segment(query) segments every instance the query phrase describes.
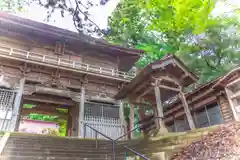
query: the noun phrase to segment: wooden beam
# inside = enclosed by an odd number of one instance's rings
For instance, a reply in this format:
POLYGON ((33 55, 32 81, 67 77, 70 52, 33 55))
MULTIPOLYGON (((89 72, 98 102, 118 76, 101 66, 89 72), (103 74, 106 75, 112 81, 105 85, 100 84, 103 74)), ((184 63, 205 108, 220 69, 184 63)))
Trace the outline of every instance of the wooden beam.
MULTIPOLYGON (((215 96, 211 96, 213 97, 209 97, 203 100, 198 103, 190 106, 193 106, 189 109, 192 111, 194 111, 202 107, 207 104, 214 102, 218 101, 217 100, 215 96)), ((171 115, 172 115, 176 116, 174 117, 177 118, 185 114, 184 110, 181 110, 181 109, 177 111, 170 114, 165 115, 166 118, 163 120, 167 123, 168 123, 172 120, 171 115)))
POLYGON ((52 111, 48 111, 39 109, 33 109, 35 108, 31 109, 23 109, 21 113, 22 116, 29 115, 27 114, 33 113, 46 114, 47 115, 58 116, 59 118, 67 120, 68 116, 69 115, 66 115, 52 111))
POLYGON ((67 100, 60 97, 58 98, 52 97, 48 95, 44 96, 34 95, 28 96, 26 95, 22 97, 24 98, 22 99, 36 102, 50 103, 53 104, 58 104, 72 106, 74 105, 74 102, 71 100, 67 100))
POLYGON ((149 92, 153 90, 153 87, 150 87, 147 89, 136 98, 136 101, 139 102, 140 98, 144 96, 149 93, 149 92))
POLYGON ((166 89, 171 90, 178 92, 180 92, 180 89, 179 88, 175 88, 164 85, 158 85, 158 87, 166 89))
POLYGON ((184 110, 185 113, 190 127, 191 129, 195 129, 196 128, 192 117, 191 113, 189 109, 189 107, 184 94, 183 92, 180 92, 179 96, 182 102, 182 103, 184 110))
POLYGON ((52 108, 59 108, 68 109, 72 107, 73 106, 69 106, 58 104, 50 104, 42 102, 38 102, 29 100, 25 100, 24 98, 23 104, 30 104, 38 106, 38 105, 42 106, 40 105, 51 105, 52 108))
POLYGON ((229 85, 228 83, 226 87, 229 87, 239 82, 240 82, 240 78, 237 79, 232 82, 230 82, 229 85))
POLYGON ((141 84, 137 86, 137 87, 133 92, 133 93, 137 93, 139 91, 150 82, 147 81, 145 82, 144 82, 141 84))

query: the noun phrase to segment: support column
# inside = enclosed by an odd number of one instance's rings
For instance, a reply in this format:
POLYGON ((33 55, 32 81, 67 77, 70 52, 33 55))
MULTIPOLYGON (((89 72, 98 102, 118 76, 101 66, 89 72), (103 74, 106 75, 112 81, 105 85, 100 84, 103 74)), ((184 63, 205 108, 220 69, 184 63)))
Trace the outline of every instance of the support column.
POLYGON ((17 127, 16 129, 17 125, 17 122, 19 118, 21 104, 23 92, 24 90, 25 78, 21 78, 19 83, 19 87, 15 97, 13 108, 12 114, 12 118, 10 127, 10 131, 12 132, 16 131, 17 127))
POLYGON ((69 138, 72 134, 72 130, 71 132, 72 128, 72 118, 71 113, 71 109, 69 106, 68 111, 68 116, 67 123, 66 136, 69 136, 69 138))
MULTIPOLYGON (((129 131, 131 131, 134 127, 134 105, 132 104, 130 104, 130 108, 129 119, 129 131)), ((132 131, 130 137, 132 140, 134 137, 134 135, 132 131)))
POLYGON ((164 123, 163 118, 164 117, 163 112, 163 108, 161 100, 160 88, 157 86, 154 87, 156 102, 156 111, 158 112, 153 114, 159 118, 154 119, 156 120, 157 128, 159 131, 159 133, 163 133, 167 132, 167 130, 164 123))
POLYGON ((127 128, 125 119, 124 114, 124 105, 123 107, 124 103, 121 101, 119 101, 119 117, 121 125, 121 135, 125 134, 127 132, 127 128))
MULTIPOLYGON (((138 111, 139 115, 139 121, 143 120, 145 117, 145 110, 144 106, 139 106, 139 111, 138 109, 139 113, 138 111)), ((148 133, 145 131, 143 131, 143 136, 146 140, 148 137, 148 133)), ((141 132, 141 134, 142 134, 142 133, 141 132)))
POLYGON ((184 111, 186 115, 189 125, 190 129, 195 129, 196 128, 194 122, 190 111, 189 108, 188 104, 185 97, 184 93, 181 91, 179 95, 180 98, 182 102, 184 109, 184 111))
POLYGON ((78 126, 79 124, 78 129, 78 136, 81 137, 83 136, 84 132, 84 124, 83 126, 84 122, 83 124, 84 118, 84 111, 85 95, 85 87, 83 84, 81 87, 81 96, 79 110, 79 119, 78 126))

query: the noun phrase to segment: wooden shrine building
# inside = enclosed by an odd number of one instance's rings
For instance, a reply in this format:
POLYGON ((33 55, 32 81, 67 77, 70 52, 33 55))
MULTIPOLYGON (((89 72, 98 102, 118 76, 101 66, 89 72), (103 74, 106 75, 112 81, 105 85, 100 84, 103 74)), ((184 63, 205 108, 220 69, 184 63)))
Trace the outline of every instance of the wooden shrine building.
POLYGON ((131 129, 133 129, 133 108, 137 105, 139 109, 140 121, 145 118, 146 108, 153 110, 154 118, 156 116, 158 132, 163 133, 167 131, 170 132, 180 132, 191 129, 200 128, 232 121, 239 121, 240 113, 240 66, 234 69, 225 75, 208 83, 198 87, 190 92, 184 92, 184 88, 194 83, 198 79, 193 73, 189 72, 185 65, 180 60, 174 56, 167 56, 162 59, 155 62, 149 65, 145 68, 129 83, 122 88, 115 97, 117 99, 122 99, 131 103, 130 119, 131 129))
POLYGON ((156 119, 158 131, 162 133, 167 132, 177 132, 236 120, 240 120, 240 68, 236 68, 225 75, 213 81, 203 85, 190 92, 185 92, 183 89, 195 83, 197 79, 177 57, 173 56, 167 56, 149 65, 137 74, 131 69, 139 58, 142 51, 111 45, 99 40, 80 34, 41 23, 4 13, 0 13, 0 131, 18 131, 19 122, 26 115, 30 113, 38 113, 50 115, 56 115, 67 121, 67 136, 74 136, 83 137, 84 134, 90 138, 95 136, 94 131, 89 128, 84 128, 85 123, 112 138, 116 138, 127 132, 123 111, 122 104, 126 102, 132 104, 130 110, 130 129, 133 128, 134 112, 133 105, 138 106, 141 120, 145 115, 145 108, 151 108, 156 119), (25 104, 31 104, 32 107, 25 107, 25 104), (60 112, 62 108, 68 112, 60 112))
MULTIPOLYGON (((87 124, 113 138, 120 136, 124 133, 124 121, 121 109, 121 101, 117 101, 113 98, 122 84, 127 83, 135 76, 135 73, 129 71, 138 59, 142 51, 115 46, 87 36, 41 23, 4 13, 0 13, 0 93, 0 131, 18 131, 19 120, 26 115, 30 113, 38 113, 50 115, 56 115, 67 120, 67 136, 77 136, 82 137, 84 131, 83 124, 87 124), (69 110, 66 114, 58 112, 61 108, 69 110), (28 108, 22 107, 26 104, 30 104, 34 107, 28 108)), ((94 131, 86 127, 86 137, 91 137, 95 136, 94 131)))

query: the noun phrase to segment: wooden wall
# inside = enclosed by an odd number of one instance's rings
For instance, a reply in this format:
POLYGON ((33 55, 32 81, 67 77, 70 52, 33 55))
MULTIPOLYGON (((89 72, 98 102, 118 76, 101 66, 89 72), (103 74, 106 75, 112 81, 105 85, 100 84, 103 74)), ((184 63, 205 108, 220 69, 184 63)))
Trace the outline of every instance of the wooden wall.
MULTIPOLYGON (((98 53, 96 50, 94 55, 92 51, 84 50, 80 53, 72 50, 66 46, 66 50, 64 55, 59 56, 59 57, 64 59, 71 60, 79 61, 85 63, 102 67, 105 67, 111 69, 116 69, 118 68, 117 57, 111 57, 103 53, 98 53)), ((39 43, 35 40, 26 40, 14 38, 0 36, 0 46, 5 46, 28 51, 47 55, 52 56, 57 56, 54 52, 54 50, 55 44, 47 44, 49 45, 39 43)))
POLYGON ((220 107, 222 115, 224 122, 229 122, 234 121, 234 117, 233 112, 230 105, 228 100, 226 96, 226 94, 225 94, 218 96, 218 103, 220 107))

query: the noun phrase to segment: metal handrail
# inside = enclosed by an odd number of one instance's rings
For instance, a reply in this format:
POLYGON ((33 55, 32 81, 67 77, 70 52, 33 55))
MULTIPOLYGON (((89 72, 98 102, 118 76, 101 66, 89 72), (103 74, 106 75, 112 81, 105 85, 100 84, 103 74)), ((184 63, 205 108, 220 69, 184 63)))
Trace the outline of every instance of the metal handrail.
MULTIPOLYGON (((96 149, 97 147, 97 133, 112 141, 112 150, 113 160, 115 160, 116 159, 115 154, 116 143, 117 141, 130 133, 131 133, 136 130, 140 128, 140 125, 139 125, 133 129, 124 134, 117 138, 115 140, 102 133, 94 128, 85 123, 84 126, 85 127, 84 130, 84 139, 86 135, 86 127, 88 127, 93 130, 94 130, 96 134, 95 133, 96 145, 96 149)), ((146 160, 150 160, 149 159, 137 152, 126 146, 123 146, 126 148, 137 155, 146 160)), ((141 122, 148 120, 148 118, 144 119, 141 122)), ((154 119, 157 118, 161 118, 159 117, 153 117, 154 119)))
POLYGON ((143 155, 132 149, 126 146, 123 147, 125 148, 133 153, 138 156, 145 160, 151 160, 149 159, 143 155))
MULTIPOLYGON (((86 127, 88 127, 93 130, 97 133, 112 141, 115 141, 113 139, 102 133, 89 125, 85 123, 84 125, 86 129, 86 127)), ((84 139, 86 136, 86 130, 84 130, 84 139)))
POLYGON ((85 123, 84 126, 84 139, 86 136, 86 127, 88 127, 93 130, 95 131, 95 135, 96 145, 96 149, 98 147, 97 138, 97 134, 99 134, 112 141, 112 152, 113 160, 115 160, 116 159, 115 154, 115 147, 116 143, 115 145, 115 140, 102 133, 94 128, 85 123))

